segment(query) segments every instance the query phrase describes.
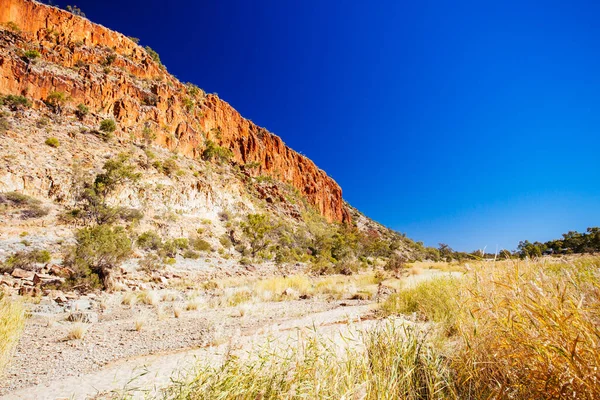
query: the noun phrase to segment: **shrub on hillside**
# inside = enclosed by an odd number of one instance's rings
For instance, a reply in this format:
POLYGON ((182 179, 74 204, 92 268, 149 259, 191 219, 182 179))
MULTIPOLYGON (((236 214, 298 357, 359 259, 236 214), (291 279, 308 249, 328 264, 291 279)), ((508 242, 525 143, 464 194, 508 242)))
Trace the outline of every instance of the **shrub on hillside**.
POLYGON ((27 270, 31 270, 35 269, 35 264, 44 264, 48 263, 51 259, 51 254, 46 250, 35 249, 30 251, 20 251, 13 254, 6 259, 4 263, 4 272, 12 272, 16 268, 27 270))
POLYGON ((47 139, 46 138, 45 144, 51 147, 55 148, 59 147, 60 143, 58 139, 55 137, 51 137, 47 139))
POLYGON ((67 257, 66 262, 75 270, 74 283, 84 287, 91 288, 100 284, 105 288, 110 288, 110 273, 131 255, 131 241, 122 227, 113 227, 106 225, 100 225, 93 227, 83 228, 75 233, 76 244, 67 257))
POLYGON ((109 134, 113 133, 116 129, 116 124, 114 120, 110 119, 106 119, 100 122, 100 131, 105 132, 103 133, 109 134))
POLYGON ((160 236, 156 232, 152 231, 146 231, 139 236, 136 242, 139 247, 145 250, 158 250, 162 245, 162 240, 160 236))

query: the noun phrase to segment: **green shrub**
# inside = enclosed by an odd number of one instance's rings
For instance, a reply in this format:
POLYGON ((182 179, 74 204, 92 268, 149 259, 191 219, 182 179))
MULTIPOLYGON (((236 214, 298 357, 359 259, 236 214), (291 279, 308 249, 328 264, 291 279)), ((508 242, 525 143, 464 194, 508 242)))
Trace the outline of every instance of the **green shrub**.
POLYGON ((53 91, 46 97, 45 103, 55 112, 60 113, 63 105, 67 102, 68 96, 63 92, 57 91, 53 91))
POLYGON ((42 55, 36 50, 29 50, 24 53, 24 57, 29 60, 33 60, 38 58, 42 55))
POLYGON ((13 269, 18 268, 27 270, 31 270, 37 264, 43 264, 48 263, 51 259, 51 254, 46 250, 35 249, 27 252, 23 251, 17 252, 8 257, 5 261, 5 265, 8 271, 6 272, 12 272, 13 269))
POLYGON ((50 138, 46 139, 45 144, 51 147, 57 148, 60 144, 59 140, 55 137, 48 137, 50 138))
POLYGON ((2 99, 2 103, 6 105, 12 109, 12 110, 16 110, 22 108, 27 108, 31 107, 32 104, 30 100, 23 96, 19 95, 7 95, 2 99))
POLYGON ((183 257, 187 259, 199 259, 201 254, 193 250, 187 250, 183 253, 183 257))
POLYGON ((219 241, 223 248, 228 249, 232 247, 232 242, 230 238, 227 234, 224 234, 219 237, 219 241))
POLYGON ((162 62, 161 62, 159 54, 149 46, 145 46, 145 49, 146 51, 153 61, 162 66, 162 62))
POLYGON ((76 115, 79 119, 83 119, 85 116, 89 114, 89 108, 84 104, 80 103, 77 107, 77 110, 75 111, 76 115))
POLYGON ((398 271, 402 269, 406 268, 406 264, 408 260, 406 256, 398 254, 394 254, 393 256, 389 258, 387 262, 384 266, 384 270, 389 271, 398 271))
POLYGON ((7 120, 5 116, 1 115, 0 116, 0 134, 2 134, 11 129, 11 125, 9 121, 7 120))
POLYGON ((140 40, 139 38, 128 36, 128 40, 129 39, 136 44, 139 44, 140 40))
POLYGON ((211 245, 207 241, 200 238, 194 238, 192 239, 191 239, 190 243, 193 248, 198 251, 202 251, 206 252, 208 251, 212 251, 212 249, 211 245))
POLYGON ((233 153, 230 149, 220 146, 216 145, 213 141, 207 139, 206 143, 205 148, 202 154, 202 158, 207 161, 214 160, 218 161, 220 163, 229 161, 233 157, 233 153))
POLYGON ((166 241, 163 245, 161 251, 168 257, 175 257, 180 250, 187 250, 189 247, 189 240, 186 238, 176 238, 178 239, 173 239, 166 241))
POLYGON ((146 231, 139 236, 136 242, 139 247, 145 250, 159 250, 162 245, 162 241, 160 236, 156 232, 152 231, 146 231))
POLYGON ((4 24, 9 30, 10 30, 16 33, 22 32, 19 26, 14 22, 12 21, 10 21, 4 24))
POLYGON ((101 131, 107 134, 111 134, 115 131, 117 127, 115 121, 111 119, 106 119, 102 121, 101 122, 100 127, 100 131, 101 131))
POLYGON ((113 54, 108 55, 105 60, 101 63, 101 65, 106 67, 112 65, 116 59, 117 57, 117 55, 113 53, 113 54))
POLYGON ((101 283, 104 288, 110 288, 110 273, 131 255, 131 241, 122 227, 111 227, 107 225, 97 225, 99 226, 84 228, 75 233, 76 244, 65 261, 69 265, 75 270, 74 282, 91 288, 101 283))
POLYGON ((85 14, 79 7, 75 6, 67 5, 65 9, 75 15, 81 17, 85 18, 86 16, 85 14))

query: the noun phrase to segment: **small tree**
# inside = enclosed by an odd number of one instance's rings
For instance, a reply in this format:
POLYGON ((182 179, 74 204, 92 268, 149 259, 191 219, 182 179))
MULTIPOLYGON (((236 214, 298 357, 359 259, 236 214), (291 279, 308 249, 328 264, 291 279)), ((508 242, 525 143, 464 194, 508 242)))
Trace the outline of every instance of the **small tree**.
POLYGON ((89 109, 85 104, 81 103, 77 106, 76 115, 80 120, 83 120, 84 117, 89 114, 89 109))
POLYGON ((84 281, 84 285, 94 286, 94 284, 101 282, 105 289, 111 287, 110 280, 111 272, 130 256, 131 252, 131 241, 122 227, 111 227, 107 225, 99 225, 94 227, 83 228, 76 233, 75 238, 77 242, 71 253, 67 258, 67 264, 71 265, 75 271, 75 280, 79 279, 84 281))
POLYGON ((53 91, 46 98, 45 102, 55 113, 60 114, 62 110, 63 105, 67 102, 68 96, 63 92, 57 91, 53 91))
POLYGON ((274 229, 272 223, 267 215, 263 214, 249 214, 246 221, 242 223, 242 229, 244 233, 249 240, 252 254, 254 257, 259 252, 266 249, 269 245, 271 241, 271 235, 274 229))

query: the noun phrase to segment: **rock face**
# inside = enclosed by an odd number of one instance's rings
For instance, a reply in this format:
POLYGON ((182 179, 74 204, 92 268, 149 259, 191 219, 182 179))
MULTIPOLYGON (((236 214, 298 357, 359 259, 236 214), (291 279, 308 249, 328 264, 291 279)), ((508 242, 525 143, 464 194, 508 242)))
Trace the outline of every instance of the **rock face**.
POLYGON ((329 221, 348 222, 351 217, 343 202, 341 188, 310 160, 287 147, 280 138, 244 118, 226 102, 213 95, 208 95, 178 81, 143 48, 127 37, 65 11, 28 0, 0 0, 0 24, 12 23, 12 30, 3 29, 0 45, 0 94, 24 94, 34 101, 34 107, 46 107, 43 103, 53 91, 68 94, 68 101, 64 106, 64 112, 73 112, 78 104, 84 104, 90 109, 90 119, 114 118, 120 129, 115 133, 122 139, 133 137, 142 138, 150 132, 154 142, 188 157, 200 157, 209 141, 232 150, 234 162, 242 166, 252 165, 251 173, 277 179, 292 185, 329 221), (21 55, 27 50, 36 50, 41 54, 38 60, 32 61, 21 55))

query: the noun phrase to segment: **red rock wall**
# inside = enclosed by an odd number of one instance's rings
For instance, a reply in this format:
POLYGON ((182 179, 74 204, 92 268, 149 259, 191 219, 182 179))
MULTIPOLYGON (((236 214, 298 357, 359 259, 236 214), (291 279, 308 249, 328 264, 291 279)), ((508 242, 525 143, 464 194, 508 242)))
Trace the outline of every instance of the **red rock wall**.
POLYGON ((157 134, 156 142, 187 156, 197 157, 205 146, 205 139, 209 139, 232 150, 235 162, 242 164, 257 162, 261 165, 254 172, 258 175, 266 175, 292 184, 328 221, 349 222, 350 214, 343 204, 341 188, 310 160, 287 147, 280 138, 244 118, 227 103, 215 96, 208 95, 191 110, 185 107, 186 87, 169 74, 149 57, 145 50, 123 35, 62 10, 27 0, 0 0, 0 23, 14 22, 21 30, 27 47, 37 49, 42 53, 41 61, 33 67, 9 51, 11 47, 20 46, 10 36, 5 35, 0 55, 0 93, 26 93, 29 98, 43 101, 51 91, 62 91, 69 94, 71 106, 85 103, 93 113, 114 115, 123 136, 135 135, 140 136, 144 125, 152 126, 157 134), (106 74, 100 65, 108 54, 118 55, 106 74), (152 99, 150 107, 144 99, 152 99), (46 67, 59 65, 59 69, 46 67))

